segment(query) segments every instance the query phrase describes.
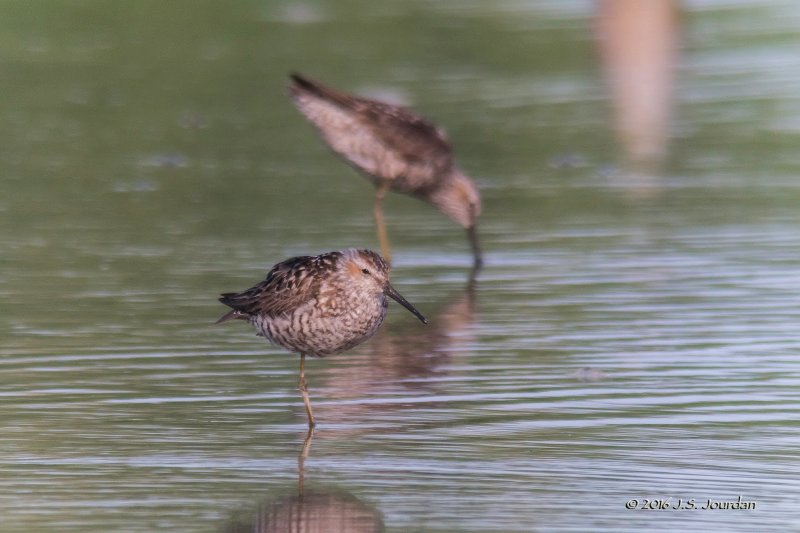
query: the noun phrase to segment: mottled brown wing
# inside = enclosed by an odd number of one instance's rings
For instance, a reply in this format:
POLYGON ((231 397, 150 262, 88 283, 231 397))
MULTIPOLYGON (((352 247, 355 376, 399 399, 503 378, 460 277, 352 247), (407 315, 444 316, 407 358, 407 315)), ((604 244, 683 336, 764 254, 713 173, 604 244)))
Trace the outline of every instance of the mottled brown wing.
POLYGON ((423 164, 430 165, 441 171, 449 169, 453 163, 452 149, 445 133, 430 122, 406 108, 366 99, 356 99, 356 105, 363 119, 373 133, 384 144, 395 151, 410 164, 423 164))
POLYGON ((452 149, 444 132, 409 109, 373 100, 352 96, 297 74, 291 74, 293 83, 290 87, 290 93, 296 106, 320 131, 330 146, 353 164, 372 175, 391 179, 403 174, 418 181, 424 181, 446 173, 453 167, 452 149))
POLYGON ((241 315, 249 316, 259 314, 273 317, 288 313, 315 297, 318 293, 321 280, 321 276, 313 274, 320 266, 319 257, 303 256, 289 259, 274 266, 267 275, 266 279, 253 287, 241 293, 227 293, 222 295, 219 301, 230 307, 241 315))

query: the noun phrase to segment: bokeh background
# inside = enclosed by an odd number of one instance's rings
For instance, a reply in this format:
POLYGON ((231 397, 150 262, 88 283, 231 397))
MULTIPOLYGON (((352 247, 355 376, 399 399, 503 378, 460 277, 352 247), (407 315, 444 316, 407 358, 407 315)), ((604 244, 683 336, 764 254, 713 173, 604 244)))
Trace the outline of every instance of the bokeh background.
POLYGON ((786 531, 800 528, 798 339, 800 282, 800 4, 791 0, 583 1, 278 0, 192 1, 5 0, 0 9, 0 531, 284 531, 291 528, 326 531, 786 531), (286 98, 287 73, 295 70, 354 92, 410 105, 449 131, 460 165, 480 186, 485 206, 480 228, 487 264, 473 281, 463 232, 427 204, 392 194, 384 205, 394 252, 393 284, 433 321, 426 328, 393 303, 382 333, 352 352, 308 363, 309 383, 320 425, 301 462, 306 420, 296 387, 298 359, 262 342, 245 324, 212 325, 224 310, 217 293, 248 288, 283 258, 352 246, 377 247, 371 214, 372 186, 333 156, 286 98), (737 501, 756 501, 754 510, 626 510, 627 501, 737 501))

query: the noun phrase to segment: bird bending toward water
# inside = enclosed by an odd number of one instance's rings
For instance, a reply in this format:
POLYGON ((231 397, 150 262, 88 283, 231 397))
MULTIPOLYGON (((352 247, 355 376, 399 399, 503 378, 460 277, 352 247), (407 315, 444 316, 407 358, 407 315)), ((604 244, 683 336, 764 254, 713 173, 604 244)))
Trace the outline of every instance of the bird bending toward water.
POLYGON ((481 211, 480 195, 474 183, 456 167, 450 142, 443 131, 408 108, 346 94, 295 73, 291 75, 290 95, 296 107, 318 130, 331 149, 375 184, 376 190, 374 212, 382 253, 390 260, 389 245, 382 213, 382 203, 387 190, 392 190, 411 195, 431 203, 444 214, 466 229, 473 253, 475 267, 481 267, 482 258, 478 240, 476 223, 481 211))
POLYGON ((387 296, 397 301, 423 322, 427 323, 425 317, 393 288, 389 281, 389 265, 375 252, 368 250, 347 249, 314 256, 304 256, 292 258, 275 265, 267 275, 266 279, 242 293, 224 293, 219 301, 233 309, 216 321, 220 323, 232 319, 243 319, 255 326, 258 335, 263 336, 269 341, 301 356, 299 386, 307 413, 309 428, 313 428, 315 424, 304 373, 304 364, 306 355, 322 357, 343 352, 370 338, 378 329, 386 316, 388 304, 387 296))

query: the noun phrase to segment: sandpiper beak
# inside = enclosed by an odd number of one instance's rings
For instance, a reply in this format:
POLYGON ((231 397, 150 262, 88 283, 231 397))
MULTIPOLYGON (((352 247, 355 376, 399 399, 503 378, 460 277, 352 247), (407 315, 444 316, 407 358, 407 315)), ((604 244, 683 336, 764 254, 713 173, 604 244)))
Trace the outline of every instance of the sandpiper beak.
POLYGON ((428 323, 427 319, 411 304, 401 295, 387 282, 384 288, 384 293, 388 296, 396 301, 407 309, 423 323, 426 324, 428 323))
POLYGON ((472 250, 474 259, 473 268, 478 271, 483 265, 482 253, 479 243, 476 225, 474 224, 467 228, 468 239, 470 243, 472 250))

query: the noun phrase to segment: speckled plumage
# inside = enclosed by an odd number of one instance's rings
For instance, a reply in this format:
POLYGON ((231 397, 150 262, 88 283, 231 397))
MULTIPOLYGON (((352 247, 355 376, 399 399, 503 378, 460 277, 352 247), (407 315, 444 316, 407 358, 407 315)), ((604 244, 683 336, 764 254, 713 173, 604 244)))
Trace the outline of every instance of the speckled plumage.
POLYGON ((241 293, 224 293, 219 301, 233 309, 219 319, 218 323, 236 318, 246 320, 255 326, 258 334, 289 351, 301 354, 301 387, 309 418, 309 425, 313 427, 313 417, 307 397, 303 372, 303 358, 308 355, 321 357, 343 352, 370 338, 378 329, 386 316, 388 304, 387 296, 393 298, 425 323, 426 319, 393 288, 389 281, 389 265, 375 252, 368 250, 347 249, 314 256, 295 257, 279 263, 272 268, 264 281, 241 293))
MULTIPOLYGON (((289 90, 294 104, 307 119, 314 124, 325 141, 343 159, 370 179, 378 189, 376 196, 376 220, 380 234, 385 232, 380 211, 383 194, 389 189, 414 196, 429 202, 468 231, 476 265, 481 264, 481 255, 477 240, 476 223, 481 211, 480 195, 473 182, 456 167, 450 142, 443 131, 408 108, 350 95, 336 90, 298 74, 292 74, 289 90)), ((382 247, 386 235, 381 234, 382 247)))

